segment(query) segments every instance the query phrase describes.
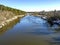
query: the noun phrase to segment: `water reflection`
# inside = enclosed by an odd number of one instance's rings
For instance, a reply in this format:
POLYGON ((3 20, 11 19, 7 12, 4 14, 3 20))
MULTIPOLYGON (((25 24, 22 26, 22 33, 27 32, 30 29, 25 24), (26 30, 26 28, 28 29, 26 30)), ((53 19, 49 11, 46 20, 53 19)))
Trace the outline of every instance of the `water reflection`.
MULTIPOLYGON (((55 28, 57 28, 57 26, 55 27, 56 26, 50 27, 49 25, 46 21, 38 17, 32 16, 28 16, 30 15, 26 16, 19 21, 21 22, 16 24, 16 23, 15 22, 10 25, 12 25, 17 24, 15 26, 12 27, 14 28, 7 29, 9 30, 5 29, 7 30, 3 29, 4 30, 7 32, 1 31, 5 33, 2 35, 0 35, 0 45, 54 45, 53 41, 57 41, 55 39, 55 38, 60 36, 60 33, 55 32, 55 28)), ((7 27, 10 28, 8 26, 10 26, 9 24, 7 27)), ((16 22, 18 22, 17 20, 16 22)), ((57 42, 55 42, 55 43, 56 43, 57 42)))
POLYGON ((12 28, 13 28, 14 24, 15 26, 17 22, 18 23, 20 20, 18 17, 17 19, 9 23, 0 29, 0 35, 12 28))

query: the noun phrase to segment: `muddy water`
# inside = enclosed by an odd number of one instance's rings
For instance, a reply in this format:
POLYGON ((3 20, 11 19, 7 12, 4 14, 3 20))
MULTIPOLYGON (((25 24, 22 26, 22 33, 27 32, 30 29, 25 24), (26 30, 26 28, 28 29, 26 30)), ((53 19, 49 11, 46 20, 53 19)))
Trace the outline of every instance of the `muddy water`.
POLYGON ((44 20, 38 17, 30 16, 29 15, 24 17, 24 18, 22 18, 23 19, 10 23, 10 25, 6 26, 1 29, 0 30, 3 30, 3 31, 0 31, 0 45, 60 45, 60 38, 59 37, 60 37, 60 33, 55 31, 58 26, 57 25, 54 25, 51 27, 49 25, 46 20, 44 20), (15 22, 17 22, 15 23, 15 22), (5 31, 4 31, 5 30, 5 31))

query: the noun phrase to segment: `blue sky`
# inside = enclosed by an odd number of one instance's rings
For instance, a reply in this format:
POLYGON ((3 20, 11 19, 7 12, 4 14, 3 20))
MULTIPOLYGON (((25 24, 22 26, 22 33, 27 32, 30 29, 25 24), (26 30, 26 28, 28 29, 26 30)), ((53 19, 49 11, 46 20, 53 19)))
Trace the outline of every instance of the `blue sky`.
POLYGON ((57 9, 55 10, 60 10, 60 0, 0 0, 0 4, 1 4, 11 7, 19 9, 26 11, 40 11, 44 10, 49 11, 49 10, 53 10, 57 9))

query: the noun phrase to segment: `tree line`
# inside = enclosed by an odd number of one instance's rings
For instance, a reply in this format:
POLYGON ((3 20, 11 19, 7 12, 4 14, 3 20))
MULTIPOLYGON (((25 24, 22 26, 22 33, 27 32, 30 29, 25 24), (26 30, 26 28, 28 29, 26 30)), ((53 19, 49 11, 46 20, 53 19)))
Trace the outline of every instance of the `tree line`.
POLYGON ((26 13, 26 12, 21 10, 9 7, 8 6, 0 5, 0 10, 3 11, 10 11, 17 15, 22 15, 26 13))

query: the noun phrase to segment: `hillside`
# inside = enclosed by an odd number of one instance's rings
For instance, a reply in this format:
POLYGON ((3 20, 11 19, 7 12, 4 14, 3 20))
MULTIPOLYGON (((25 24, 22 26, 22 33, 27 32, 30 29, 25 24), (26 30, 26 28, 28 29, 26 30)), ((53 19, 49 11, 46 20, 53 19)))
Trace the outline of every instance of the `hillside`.
POLYGON ((25 13, 25 11, 20 10, 9 7, 8 6, 0 5, 0 23, 13 17, 17 15, 24 15, 25 13))
POLYGON ((25 14, 25 11, 24 11, 17 9, 6 6, 2 5, 0 5, 0 10, 3 11, 10 11, 17 15, 20 15, 25 14))

